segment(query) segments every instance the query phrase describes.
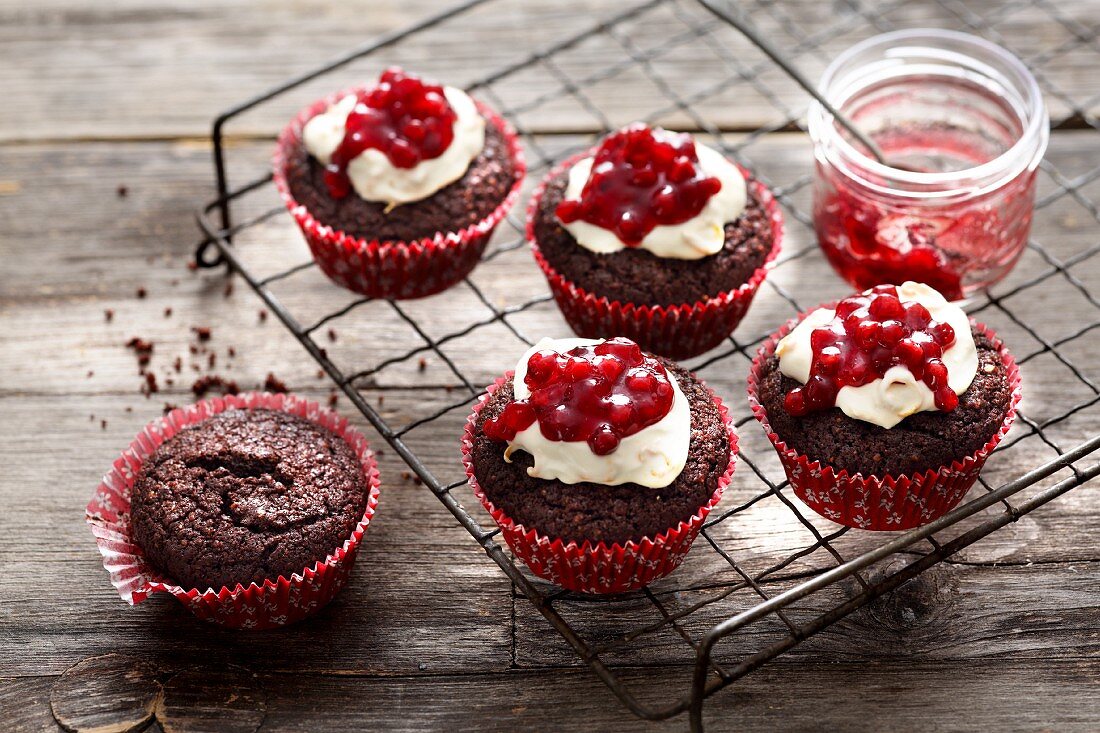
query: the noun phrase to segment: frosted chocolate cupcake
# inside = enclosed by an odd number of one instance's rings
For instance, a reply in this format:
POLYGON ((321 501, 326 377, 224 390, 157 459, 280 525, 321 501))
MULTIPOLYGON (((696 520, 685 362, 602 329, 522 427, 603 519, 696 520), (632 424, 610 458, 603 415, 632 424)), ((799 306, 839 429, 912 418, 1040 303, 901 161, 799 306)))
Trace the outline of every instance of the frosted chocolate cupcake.
POLYGON ((282 133, 274 163, 276 184, 307 238, 317 262, 328 275, 347 288, 375 297, 417 297, 439 291, 460 280, 475 266, 495 226, 515 202, 525 169, 519 144, 511 128, 490 109, 457 88, 437 85, 392 67, 383 73, 377 84, 340 93, 308 107, 282 133))
POLYGON ((472 485, 518 555, 538 574, 573 590, 604 593, 636 589, 672 571, 679 563, 730 478, 737 444, 721 402, 690 372, 666 360, 645 353, 629 339, 594 340, 573 338, 541 341, 521 358, 514 373, 497 382, 472 415, 464 442, 464 456, 472 485))
POLYGON ((570 325, 581 336, 625 334, 648 349, 677 359, 708 350, 729 335, 743 316, 765 274, 767 263, 777 254, 783 224, 775 201, 762 185, 715 150, 693 140, 690 136, 636 124, 608 136, 598 147, 566 161, 546 177, 528 212, 528 233, 535 254, 570 325))
POLYGON ((1017 368, 993 332, 970 320, 960 308, 926 285, 910 282, 897 286, 880 286, 812 311, 795 324, 789 324, 760 351, 750 377, 750 400, 786 464, 793 487, 806 503, 828 517, 849 525, 891 529, 913 526, 945 513, 963 497, 989 453, 1011 425, 1019 395, 1017 368))

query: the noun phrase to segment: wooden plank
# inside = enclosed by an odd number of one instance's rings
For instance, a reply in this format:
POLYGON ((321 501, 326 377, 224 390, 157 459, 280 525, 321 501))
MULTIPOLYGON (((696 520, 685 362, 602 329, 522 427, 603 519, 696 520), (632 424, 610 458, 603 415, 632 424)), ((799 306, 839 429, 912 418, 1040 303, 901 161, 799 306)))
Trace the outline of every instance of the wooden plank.
MULTIPOLYGON (((879 664, 900 658, 947 661, 1006 659, 1011 661, 1094 658, 1098 655, 1096 607, 1100 562, 1069 562, 1064 564, 996 567, 941 566, 920 576, 891 596, 848 617, 785 655, 784 659, 806 663, 829 660, 879 664)), ((677 620, 675 626, 664 621, 660 611, 644 598, 625 599, 609 606, 580 599, 559 600, 554 606, 568 621, 585 630, 584 639, 612 649, 600 657, 609 664, 690 664, 695 655, 682 635, 697 641, 715 623, 758 602, 753 590, 743 590, 686 615, 695 605, 720 598, 722 589, 682 590, 672 576, 651 588, 664 611, 677 620), (649 627, 653 630, 635 637, 636 631, 649 627)), ((517 605, 516 661, 522 667, 583 666, 571 649, 551 631, 532 608, 517 605)), ((715 659, 730 667, 789 633, 777 617, 772 616, 746 627, 719 643, 715 659)), ((794 623, 803 623, 839 604, 857 590, 854 581, 824 591, 796 604, 787 614, 794 623)), ((794 584, 790 581, 763 586, 772 595, 794 584)), ((686 687, 691 679, 686 672, 681 685, 686 687)))
MULTIPOLYGON (((778 727, 791 731, 843 730, 847 731, 916 730, 942 724, 944 728, 966 727, 970 720, 1006 732, 1048 730, 1085 733, 1095 729, 1095 713, 1100 697, 1093 680, 1100 671, 1096 658, 1068 662, 1029 664, 995 661, 902 663, 776 664, 768 666, 708 700, 704 709, 707 730, 773 731, 778 727), (837 680, 860 693, 856 697, 837 690, 837 680)), ((511 671, 492 675, 403 677, 399 678, 261 675, 259 681, 266 695, 267 712, 259 731, 263 733, 307 730, 492 731, 537 730, 580 731, 681 731, 687 725, 685 716, 657 723, 636 720, 588 670, 511 671)), ((25 731, 54 731, 41 716, 51 677, 19 680, 25 731)), ((621 670, 631 684, 667 685, 680 671, 636 668, 621 670)))
MULTIPOLYGON (((137 0, 106 4, 75 0, 52 0, 31 5, 12 1, 0 6, 0 83, 7 92, 7 113, 0 122, 0 141, 205 135, 216 113, 379 34, 415 22, 441 6, 424 0, 361 9, 361 5, 304 3, 266 7, 261 14, 247 4, 204 2, 166 4, 153 11, 137 0)), ((605 123, 621 124, 676 102, 639 66, 612 73, 630 60, 627 52, 651 55, 649 72, 680 95, 690 97, 708 124, 745 130, 780 122, 803 111, 807 97, 743 38, 688 1, 657 8, 622 26, 618 37, 600 36, 555 57, 556 70, 538 66, 503 79, 494 88, 507 103, 530 107, 521 120, 542 131, 594 129, 605 123), (579 81, 583 101, 564 92, 558 73, 579 81), (711 28, 712 37, 696 41, 690 27, 711 28), (738 75, 756 73, 759 80, 737 81, 738 75)), ((398 62, 462 85, 524 59, 534 49, 549 47, 622 10, 621 4, 505 2, 501 0, 303 88, 243 118, 230 132, 244 136, 273 134, 303 103, 378 72, 386 64, 398 62)), ((1041 8, 1024 9, 1008 0, 984 3, 981 13, 950 3, 887 3, 879 8, 878 28, 979 25, 983 16, 998 18, 992 36, 1028 58, 1052 48, 1069 47, 1052 59, 1043 58, 1055 118, 1069 114, 1073 106, 1059 98, 1059 92, 1080 103, 1093 98, 1092 74, 1098 50, 1088 43, 1072 44, 1073 35, 1041 8)), ((837 52, 875 32, 865 13, 849 3, 834 5, 794 0, 781 5, 761 2, 747 6, 752 22, 814 79, 837 52)), ((1088 27, 1100 4, 1059 2, 1058 13, 1088 27)), ((660 121, 684 126, 691 118, 670 109, 660 121)))

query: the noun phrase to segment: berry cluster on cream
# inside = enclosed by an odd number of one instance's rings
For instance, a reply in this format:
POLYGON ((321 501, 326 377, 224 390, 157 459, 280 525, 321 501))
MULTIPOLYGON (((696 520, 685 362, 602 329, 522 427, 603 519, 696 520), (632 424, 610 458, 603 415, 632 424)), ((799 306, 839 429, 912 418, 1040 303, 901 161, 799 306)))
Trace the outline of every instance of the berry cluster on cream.
POLYGON ((889 428, 915 412, 931 410, 952 411, 977 372, 977 354, 966 313, 926 285, 906 281, 902 286, 882 285, 844 299, 833 308, 821 308, 811 313, 776 346, 781 373, 802 383, 785 396, 784 408, 795 417, 838 406, 848 416, 889 428))
POLYGON ((484 146, 484 121, 471 98, 460 90, 430 83, 395 67, 385 70, 375 86, 346 96, 326 111, 310 119, 303 128, 303 141, 309 153, 325 166, 325 182, 333 198, 344 198, 354 190, 362 199, 397 204, 423 199, 461 177, 484 146))
POLYGON ((535 463, 528 471, 532 476, 572 483, 589 481, 610 485, 633 483, 656 488, 668 485, 684 468, 690 436, 690 408, 675 378, 656 357, 646 354, 630 339, 617 338, 608 340, 570 339, 542 340, 519 360, 513 381, 513 399, 498 416, 485 421, 482 429, 488 438, 507 442, 506 460, 517 450, 529 452, 535 463))
POLYGON ((606 137, 591 156, 578 161, 570 170, 564 198, 554 214, 581 246, 597 253, 611 253, 627 248, 643 248, 658 256, 679 259, 697 259, 717 253, 725 243, 725 224, 736 220, 745 209, 746 185, 739 169, 715 150, 695 142, 690 135, 670 132, 636 123, 606 137))

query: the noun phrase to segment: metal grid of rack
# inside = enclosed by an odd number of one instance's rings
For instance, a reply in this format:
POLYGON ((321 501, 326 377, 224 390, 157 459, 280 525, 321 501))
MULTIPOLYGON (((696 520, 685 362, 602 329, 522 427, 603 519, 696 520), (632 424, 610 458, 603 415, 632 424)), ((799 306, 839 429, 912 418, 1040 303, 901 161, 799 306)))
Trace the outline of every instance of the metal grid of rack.
MULTIPOLYGON (((1100 414, 1100 376, 1082 365, 1081 349, 1100 327, 1100 303, 1079 266, 1100 252, 1100 241, 1076 240, 1065 246, 1032 240, 1023 264, 1007 282, 972 299, 967 311, 999 328, 1027 373, 1029 363, 1047 359, 1073 387, 1058 404, 1024 405, 1015 428, 992 458, 967 503, 930 525, 904 533, 879 535, 836 527, 812 515, 788 490, 777 461, 740 396, 753 353, 775 327, 806 307, 845 291, 818 254, 807 207, 809 150, 798 143, 807 99, 743 38, 691 0, 651 0, 614 8, 605 17, 577 18, 572 31, 521 53, 466 87, 508 117, 523 137, 533 185, 554 163, 632 118, 695 131, 756 172, 776 194, 794 232, 747 319, 725 345, 687 364, 725 395, 743 440, 734 487, 708 520, 683 568, 643 592, 605 599, 577 597, 538 580, 516 564, 466 486, 457 453, 432 449, 417 436, 449 426, 456 446, 462 422, 486 385, 547 329, 567 333, 523 242, 523 202, 500 227, 478 270, 453 290, 422 302, 354 300, 326 282, 309 259, 284 266, 270 248, 297 235, 265 172, 251 162, 253 180, 233 187, 225 134, 228 122, 322 78, 326 90, 344 86, 353 72, 369 77, 405 52, 423 61, 430 40, 459 36, 509 0, 468 0, 406 30, 385 36, 235 107, 216 119, 213 130, 218 196, 197 214, 207 238, 196 253, 200 266, 227 265, 247 282, 407 464, 568 644, 636 715, 654 720, 690 711, 693 726, 700 727, 703 699, 946 558, 1100 473, 1100 465, 1088 457, 1100 444, 1086 426, 1100 414), (1022 307, 1020 298, 1055 292, 1085 299, 1094 317, 1069 331, 1022 307), (641 683, 619 673, 640 654, 684 668, 683 689, 638 692, 641 683), (386 332, 385 342, 342 357, 321 335, 329 328, 358 321, 386 332), (397 415, 385 414, 374 392, 428 370, 423 396, 397 415), (759 105, 761 123, 748 129, 729 124, 724 113, 732 103, 759 105), (653 94, 645 100, 617 98, 614 85, 626 75, 644 82, 653 94), (573 129, 551 129, 564 107, 573 129), (765 525, 772 540, 749 541, 765 525), (490 365, 488 351, 504 358, 490 365)), ((901 25, 950 25, 989 37, 1025 58, 1051 100, 1053 128, 1100 132, 1100 100, 1054 82, 1043 70, 1072 54, 1100 54, 1097 31, 1048 0, 1007 2, 980 18, 956 0, 926 6, 846 0, 833 8, 801 5, 797 17, 780 2, 757 0, 737 5, 742 21, 781 40, 788 62, 819 68, 836 52, 860 38, 901 25), (1064 43, 1040 49, 1015 49, 999 29, 1018 14, 1045 13, 1067 31, 1064 43)), ((1037 217, 1066 204, 1090 218, 1089 236, 1100 234, 1100 208, 1088 194, 1100 168, 1069 172, 1046 161, 1037 217)))

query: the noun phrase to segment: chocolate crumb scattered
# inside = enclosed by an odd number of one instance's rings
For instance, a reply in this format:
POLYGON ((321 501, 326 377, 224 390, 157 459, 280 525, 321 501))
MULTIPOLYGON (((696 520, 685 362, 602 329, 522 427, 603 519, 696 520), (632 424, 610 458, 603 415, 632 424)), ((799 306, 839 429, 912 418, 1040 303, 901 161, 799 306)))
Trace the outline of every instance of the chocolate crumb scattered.
POLYGON ((172 365, 175 372, 179 374, 182 370, 182 359, 179 355, 174 360, 172 365))
POLYGON ((193 272, 198 270, 198 264, 196 260, 191 260, 187 262, 187 266, 188 270, 193 272))
POLYGON ((216 352, 210 352, 208 358, 208 368, 213 369, 216 363, 216 352))
POLYGON ((317 380, 318 379, 324 379, 325 375, 325 373, 323 369, 318 369, 316 373, 317 380))
POLYGON ((166 415, 172 411, 178 408, 178 405, 171 403, 165 402, 163 408, 162 414, 166 415))
POLYGON ((401 476, 403 481, 407 482, 411 479, 411 475, 413 475, 408 471, 402 471, 401 476))
POLYGON ((146 372, 145 377, 145 382, 142 388, 142 392, 148 399, 152 393, 157 393, 159 390, 155 374, 152 372, 146 372))
POLYGON ((382 406, 384 402, 384 395, 379 395, 377 398, 377 405, 382 406))
POLYGON ((106 419, 102 419, 100 422, 101 430, 106 430, 108 423, 106 419))
POLYGON ((230 345, 227 349, 227 353, 228 357, 232 358, 236 356, 236 351, 234 347, 230 345))
POLYGON ((154 348, 154 344, 139 337, 133 337, 126 343, 126 347, 133 350, 136 354, 139 366, 143 370, 144 367, 149 364, 154 348))
POLYGON ((173 378, 169 377, 165 377, 165 384, 170 387, 170 386, 174 386, 175 382, 173 378))
POLYGON ((197 372, 201 371, 201 369, 200 365, 196 363, 191 363, 191 367, 193 371, 197 372))
POLYGON ((269 372, 267 375, 263 384, 263 389, 266 391, 276 393, 287 393, 289 390, 285 382, 277 378, 273 373, 269 372))
POLYGON ((130 413, 134 412, 132 406, 126 406, 125 408, 125 412, 130 413))
POLYGON ((127 197, 129 190, 126 185, 121 184, 116 187, 116 194, 119 198, 123 198, 127 197))
POLYGON ((338 394, 337 389, 333 388, 330 393, 327 401, 329 408, 335 408, 337 404, 338 400, 338 394))
POLYGON ((234 289, 234 282, 231 280, 227 280, 223 292, 223 297, 228 298, 232 296, 234 289))
POLYGON ((115 313, 113 309, 105 309, 104 314, 106 323, 112 322, 114 317, 115 313))
POLYGON ((422 485, 422 479, 418 476, 413 474, 412 479, 413 483, 418 486, 422 485))
POLYGON ((267 320, 268 313, 266 309, 260 309, 258 312, 258 318, 261 323, 267 320))
POLYGON ((427 360, 425 357, 421 357, 418 362, 418 371, 423 372, 427 369, 427 360))
POLYGON ((331 342, 337 342, 337 334, 334 328, 329 328, 327 332, 328 337, 331 342))
POLYGON ((147 294, 147 291, 145 287, 139 287, 136 292, 137 298, 142 299, 146 298, 147 294))
POLYGON ((212 335, 212 331, 210 327, 204 326, 194 326, 190 329, 196 336, 200 342, 204 342, 209 341, 212 335))
POLYGON ((164 310, 164 317, 167 318, 171 317, 173 310, 171 307, 166 307, 164 310))
POLYGON ((454 388, 453 385, 445 385, 445 390, 447 394, 453 393, 452 392, 454 388))
POLYGON ((86 378, 90 378, 94 376, 94 370, 88 370, 86 376, 86 378))
POLYGON ((192 344, 190 345, 189 346, 189 352, 193 355, 199 354, 198 353, 199 349, 196 345, 192 344))
POLYGON ((191 389, 195 396, 200 398, 211 392, 216 392, 222 395, 234 395, 239 393, 239 388, 237 384, 234 380, 227 379, 217 375, 208 375, 199 378, 193 382, 191 389))
POLYGON ((328 356, 327 354, 327 350, 323 348, 319 348, 319 352, 322 358, 326 358, 326 360, 328 356))

